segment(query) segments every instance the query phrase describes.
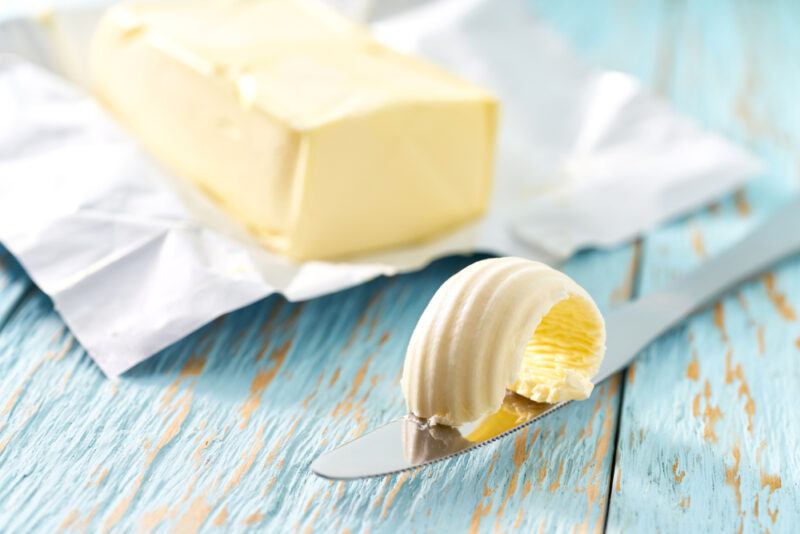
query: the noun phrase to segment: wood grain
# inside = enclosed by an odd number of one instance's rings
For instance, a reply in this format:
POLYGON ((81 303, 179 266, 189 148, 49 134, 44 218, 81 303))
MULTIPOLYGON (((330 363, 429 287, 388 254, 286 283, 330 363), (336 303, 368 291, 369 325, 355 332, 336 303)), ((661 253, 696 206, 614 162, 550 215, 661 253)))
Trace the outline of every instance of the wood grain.
MULTIPOLYGON (((7 529, 130 531, 172 530, 194 532, 219 526, 231 529, 361 530, 450 527, 458 530, 525 529, 569 530, 580 525, 599 529, 604 519, 618 404, 618 380, 600 387, 591 401, 577 404, 523 434, 436 467, 392 477, 344 484, 325 481, 310 474, 307 463, 323 450, 403 413, 398 381, 405 345, 420 312, 440 282, 473 259, 451 258, 415 274, 377 281, 343 293, 297 305, 274 297, 223 318, 128 373, 117 383, 106 380, 70 336, 44 295, 30 291, 0 333, 0 406, 0 502, 4 502, 0 518, 7 529)), ((608 253, 580 255, 566 269, 606 301, 626 279, 632 254, 628 249, 608 253)))
MULTIPOLYGON (((800 465, 794 455, 800 440, 795 424, 800 418, 796 394, 800 386, 800 355, 794 342, 800 332, 800 259, 795 258, 735 291, 646 350, 629 373, 624 392, 607 530, 611 532, 795 532, 800 521, 800 465)), ((747 3, 714 4, 661 2, 615 10, 615 27, 629 28, 625 36, 607 36, 621 46, 637 43, 629 52, 621 52, 617 60, 671 99, 677 107, 719 131, 750 146, 765 159, 768 171, 746 188, 704 211, 653 232, 644 240, 637 292, 642 294, 655 289, 729 245, 797 190, 800 129, 795 101, 798 85, 798 69, 786 63, 785 54, 800 47, 793 24, 798 23, 798 6, 775 2, 766 9, 747 3), (660 34, 655 68, 637 68, 632 58, 639 57, 640 41, 649 51, 648 23, 640 25, 641 19, 651 20, 654 6, 660 12, 657 17, 670 32, 660 34)), ((560 27, 578 43, 585 43, 582 24, 565 18, 560 27)), ((581 47, 590 57, 603 58, 597 48, 581 47)))
MULTIPOLYGON (((291 304, 275 296, 220 319, 113 382, 106 380, 70 335, 47 298, 37 291, 13 259, 0 251, 0 530, 7 532, 332 531, 336 532, 447 531, 669 531, 793 532, 800 521, 797 390, 800 382, 800 262, 792 260, 736 291, 648 349, 627 373, 600 386, 590 400, 572 405, 511 438, 433 467, 380 479, 336 484, 309 475, 308 464, 317 454, 403 412, 398 382, 405 345, 421 309, 442 281, 475 258, 447 258, 418 273, 387 279, 302 304, 291 304)), ((606 307, 659 287, 735 240, 800 186, 800 107, 795 104, 800 75, 796 65, 800 11, 790 2, 771 2, 768 7, 741 4, 618 1, 580 4, 533 1, 539 16, 563 33, 592 61, 633 73, 699 121, 750 146, 764 158, 768 171, 744 190, 696 214, 655 231, 638 248, 580 254, 564 267, 606 307)))

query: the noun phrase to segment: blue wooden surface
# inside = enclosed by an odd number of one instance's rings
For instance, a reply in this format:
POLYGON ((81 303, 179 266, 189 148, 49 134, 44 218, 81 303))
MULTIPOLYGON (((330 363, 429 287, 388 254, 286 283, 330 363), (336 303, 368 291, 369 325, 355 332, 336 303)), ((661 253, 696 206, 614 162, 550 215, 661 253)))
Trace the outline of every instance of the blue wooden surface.
MULTIPOLYGON (((414 525, 419 527, 532 526, 543 523, 566 530, 577 523, 602 524, 617 409, 617 380, 599 388, 594 400, 567 408, 537 428, 454 461, 416 473, 346 484, 327 482, 308 473, 308 462, 320 451, 403 412, 398 383, 404 348, 418 315, 440 282, 471 260, 454 258, 439 262, 420 273, 377 282, 332 296, 297 305, 274 297, 223 318, 137 368, 116 384, 106 380, 72 339, 43 295, 29 291, 0 334, 0 398, 4 399, 0 467, 0 517, 9 530, 66 528, 145 529, 160 527, 189 531, 219 522, 241 531, 251 524, 276 527, 373 529, 414 525)), ((605 281, 593 290, 602 297, 616 289, 607 280, 626 280, 628 250, 578 257, 568 270, 579 279, 605 281)))
MULTIPOLYGON (((800 259, 786 261, 769 276, 746 285, 648 349, 624 378, 617 377, 598 388, 590 400, 569 406, 519 435, 430 468, 377 480, 333 484, 308 474, 307 465, 318 452, 403 412, 398 382, 405 346, 417 317, 440 282, 475 258, 447 258, 416 274, 383 280, 299 305, 274 297, 222 318, 113 382, 106 380, 67 331, 47 298, 32 287, 13 259, 0 255, 0 531, 212 531, 216 530, 391 531, 672 531, 793 532, 800 523, 800 461, 798 457, 800 409, 794 396, 800 387, 800 259)), ((636 247, 580 254, 564 267, 607 308, 635 293, 653 290, 727 245, 798 189, 800 109, 797 105, 800 8, 790 4, 619 2, 585 4, 536 2, 538 12, 594 61, 634 73, 684 111, 756 150, 768 164, 768 172, 739 194, 651 233, 636 247)))
MULTIPOLYGON (((795 532, 800 528, 800 461, 798 457, 800 411, 796 396, 800 388, 800 257, 780 264, 773 272, 732 292, 714 307, 696 317, 646 350, 625 381, 607 530, 639 532, 657 528, 670 531, 795 532)), ((640 55, 617 52, 627 38, 603 33, 596 46, 586 37, 578 41, 585 54, 643 77, 684 111, 756 150, 767 163, 768 171, 742 191, 701 212, 651 233, 644 239, 637 291, 646 292, 656 289, 728 245, 798 190, 798 150, 800 138, 800 109, 795 103, 800 80, 800 70, 792 58, 800 47, 796 29, 800 14, 796 2, 760 4, 737 2, 630 6, 615 16, 619 27, 630 28, 646 20, 636 33, 637 44, 658 60, 651 64, 639 64, 640 55)), ((567 15, 558 19, 561 31, 576 36, 587 30, 582 20, 567 15)))

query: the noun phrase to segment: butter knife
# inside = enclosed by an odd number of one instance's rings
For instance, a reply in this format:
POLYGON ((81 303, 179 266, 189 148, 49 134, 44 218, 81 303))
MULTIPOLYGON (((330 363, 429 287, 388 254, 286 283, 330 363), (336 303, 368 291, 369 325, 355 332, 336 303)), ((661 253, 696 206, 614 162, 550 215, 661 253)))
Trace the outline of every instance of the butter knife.
MULTIPOLYGON (((666 288, 621 306, 607 314, 607 353, 593 382, 599 383, 629 365, 636 355, 650 343, 679 323, 693 312, 739 282, 757 274, 783 258, 800 250, 800 199, 794 199, 732 247, 706 262, 690 273, 677 279, 666 288)), ((457 427, 431 425, 410 415, 395 420, 319 456, 311 465, 311 470, 318 475, 329 479, 344 480, 388 475, 440 461, 467 452, 508 435, 565 406, 568 402, 553 405, 537 403, 509 392, 499 410, 474 422, 457 427)))

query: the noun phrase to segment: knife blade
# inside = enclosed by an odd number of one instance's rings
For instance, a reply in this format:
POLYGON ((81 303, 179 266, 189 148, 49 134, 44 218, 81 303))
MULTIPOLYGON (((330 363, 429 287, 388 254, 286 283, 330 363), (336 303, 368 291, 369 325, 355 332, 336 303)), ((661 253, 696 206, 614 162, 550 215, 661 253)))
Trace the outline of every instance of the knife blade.
MULTIPOLYGON (((793 200, 734 245, 668 285, 665 289, 651 293, 611 311, 607 316, 607 353, 593 382, 599 383, 628 366, 638 353, 653 341, 732 286, 753 276, 789 255, 800 250, 800 198, 793 200)), ((499 410, 476 421, 457 427, 430 425, 410 414, 379 427, 318 457, 310 466, 314 473, 327 479, 344 480, 383 476, 423 466, 465 453, 514 433, 566 405, 570 401, 553 405, 534 402, 508 391, 499 410)))

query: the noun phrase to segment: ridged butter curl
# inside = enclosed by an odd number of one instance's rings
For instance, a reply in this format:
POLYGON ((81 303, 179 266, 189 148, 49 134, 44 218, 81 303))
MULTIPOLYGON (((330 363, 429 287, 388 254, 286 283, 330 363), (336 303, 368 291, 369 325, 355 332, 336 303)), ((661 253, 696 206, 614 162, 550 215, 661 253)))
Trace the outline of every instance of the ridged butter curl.
POLYGON ((589 397, 593 387, 591 379, 597 371, 605 352, 605 329, 602 315, 587 292, 566 275, 541 263, 519 258, 507 257, 479 261, 456 273, 439 288, 419 319, 408 346, 402 380, 402 386, 409 412, 433 423, 456 425, 475 420, 500 408, 507 388, 535 401, 552 403, 589 397))

